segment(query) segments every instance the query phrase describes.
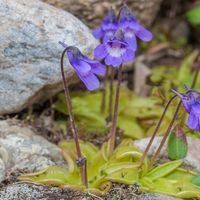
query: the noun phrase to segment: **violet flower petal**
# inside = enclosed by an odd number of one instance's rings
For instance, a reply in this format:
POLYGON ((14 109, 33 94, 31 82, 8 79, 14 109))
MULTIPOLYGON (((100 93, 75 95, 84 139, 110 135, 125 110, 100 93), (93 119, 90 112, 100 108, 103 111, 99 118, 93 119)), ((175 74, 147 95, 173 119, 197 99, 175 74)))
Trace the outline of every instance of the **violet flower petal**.
POLYGON ((192 109, 192 111, 198 114, 200 114, 200 103, 198 102, 196 102, 191 105, 192 109))
POLYGON ((91 66, 87 63, 83 61, 80 60, 76 61, 78 60, 74 61, 71 61, 71 63, 76 71, 78 73, 82 75, 88 74, 91 70, 91 66))
POLYGON ((122 56, 123 61, 125 62, 129 62, 133 60, 135 56, 135 54, 133 50, 132 49, 128 49, 122 56))
POLYGON ((198 119, 194 113, 192 112, 191 112, 188 119, 187 123, 189 127, 189 128, 194 129, 197 127, 198 123, 198 119))
POLYGON ((153 37, 152 33, 148 30, 141 26, 140 25, 140 29, 139 30, 135 32, 136 36, 142 40, 143 41, 147 42, 151 41, 153 37))
POLYGON ((96 39, 99 39, 103 37, 104 33, 102 29, 100 28, 102 27, 99 27, 93 31, 92 34, 96 39))
POLYGON ((101 44, 97 46, 94 50, 94 57, 99 60, 100 59, 104 58, 108 53, 106 49, 106 46, 103 44, 101 44))
POLYGON ((125 40, 128 44, 131 49, 135 51, 137 50, 137 41, 135 35, 131 36, 132 37, 127 37, 125 32, 125 40))
POLYGON ((122 64, 122 60, 121 56, 119 57, 114 57, 110 55, 108 55, 105 59, 105 63, 108 65, 112 65, 114 67, 118 67, 122 64))
POLYGON ((89 64, 91 65, 91 69, 92 73, 96 74, 97 75, 105 75, 106 71, 106 69, 104 65, 98 62, 94 63, 89 64))
POLYGON ((103 43, 105 43, 109 40, 113 38, 116 30, 108 30, 110 31, 105 31, 103 38, 103 43))
POLYGON ((83 82, 87 88, 88 90, 92 91, 99 88, 100 84, 100 83, 97 77, 91 72, 87 73, 89 74, 84 75, 84 76, 78 73, 77 74, 79 77, 83 82))

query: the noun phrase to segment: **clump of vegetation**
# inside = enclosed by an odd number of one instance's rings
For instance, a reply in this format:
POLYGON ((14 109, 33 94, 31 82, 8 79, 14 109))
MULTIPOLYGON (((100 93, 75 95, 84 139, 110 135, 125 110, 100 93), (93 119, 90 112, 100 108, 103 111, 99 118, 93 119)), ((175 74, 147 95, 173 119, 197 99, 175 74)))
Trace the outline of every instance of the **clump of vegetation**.
MULTIPOLYGON (((23 175, 18 178, 24 181, 57 186, 65 188, 67 187, 89 192, 98 195, 104 195, 111 187, 113 182, 121 183, 129 185, 137 183, 141 192, 156 192, 170 195, 182 198, 200 198, 199 175, 192 171, 181 168, 182 160, 187 155, 187 138, 184 130, 185 122, 185 116, 188 112, 189 116, 187 123, 189 129, 200 132, 199 116, 200 110, 200 93, 195 90, 195 84, 199 81, 198 76, 199 68, 194 69, 195 75, 193 76, 189 67, 198 58, 199 52, 195 51, 190 55, 186 59, 181 66, 177 79, 172 87, 176 87, 178 91, 173 89, 170 94, 171 86, 167 80, 169 76, 174 76, 174 72, 164 74, 164 77, 160 78, 160 71, 162 68, 157 69, 150 78, 153 84, 157 85, 157 82, 162 82, 162 91, 164 99, 169 99, 163 111, 163 106, 166 102, 157 96, 145 97, 139 97, 121 86, 122 78, 122 71, 124 63, 133 61, 137 47, 137 37, 145 42, 151 41, 153 36, 151 32, 140 25, 126 4, 124 3, 117 18, 113 9, 110 9, 108 14, 102 22, 101 26, 94 31, 93 35, 102 42, 94 49, 94 57, 100 61, 89 58, 82 54, 78 48, 73 46, 69 46, 63 42, 59 42, 64 48, 61 58, 61 71, 63 82, 65 95, 61 95, 55 107, 56 109, 69 117, 69 124, 74 140, 61 141, 59 145, 68 164, 68 169, 57 166, 51 166, 42 171, 30 174, 23 175), (65 55, 81 80, 89 91, 97 90, 100 86, 100 82, 97 76, 105 76, 103 92, 97 92, 91 94, 87 92, 79 94, 79 96, 73 95, 71 99, 64 71, 64 59, 65 55), (103 143, 100 149, 90 143, 79 140, 79 130, 83 128, 85 132, 91 132, 102 133, 109 132, 107 142, 103 143), (162 148, 169 135, 168 148, 168 156, 172 161, 156 166, 155 164, 162 148), (132 139, 138 139, 148 135, 150 132, 153 133, 149 142, 144 152, 142 152, 133 145, 132 139), (164 133, 161 142, 150 160, 146 158, 155 136, 159 133, 160 127, 164 133), (117 132, 117 126, 124 130, 123 136, 130 139, 123 139, 118 146, 116 140, 117 132), (159 120, 156 126, 144 124, 150 119, 159 120), (181 82, 185 83, 186 92, 184 94, 177 92, 183 89, 181 82), (113 74, 117 70, 117 81, 114 83, 113 74), (171 111, 167 112, 171 105, 173 105, 171 111), (181 110, 181 119, 177 118, 181 110), (113 84, 117 84, 114 90, 113 84), (115 97, 113 106, 113 96, 115 97), (143 123, 139 122, 141 118, 143 123), (191 83, 191 87, 187 86, 191 83), (105 95, 109 93, 109 97, 105 95), (179 96, 179 101, 176 100, 179 96), (106 86, 108 82, 109 87, 106 86)), ((59 123, 67 123, 62 119, 59 123)))

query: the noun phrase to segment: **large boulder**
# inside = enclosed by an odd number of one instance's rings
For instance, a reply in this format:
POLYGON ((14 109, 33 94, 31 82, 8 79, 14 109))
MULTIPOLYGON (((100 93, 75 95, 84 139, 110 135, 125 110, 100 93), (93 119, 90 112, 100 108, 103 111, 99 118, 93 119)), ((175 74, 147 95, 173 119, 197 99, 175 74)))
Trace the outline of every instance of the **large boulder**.
MULTIPOLYGON (((0 19, 1 23, 0 42, 0 115, 18 112, 30 105, 36 102, 43 101, 58 92, 62 89, 59 61, 63 49, 58 43, 59 40, 66 42, 69 45, 74 45, 80 48, 80 49, 84 54, 91 55, 93 49, 97 44, 97 42, 90 33, 90 31, 86 26, 70 13, 59 9, 37 0, 19 0, 15 1, 11 0, 0 0, 0 19)), ((74 73, 67 61, 66 64, 66 69, 68 82, 71 84, 79 79, 74 78, 74 73)))

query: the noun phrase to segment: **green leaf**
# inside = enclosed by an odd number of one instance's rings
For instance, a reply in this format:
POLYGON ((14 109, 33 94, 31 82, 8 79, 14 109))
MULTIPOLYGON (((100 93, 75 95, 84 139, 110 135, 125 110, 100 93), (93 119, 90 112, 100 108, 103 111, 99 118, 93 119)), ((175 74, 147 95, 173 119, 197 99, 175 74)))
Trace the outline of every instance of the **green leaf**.
POLYGON ((139 173, 137 168, 131 169, 126 169, 128 168, 123 169, 123 168, 119 170, 112 173, 105 177, 105 179, 109 180, 113 182, 123 183, 126 184, 130 184, 130 185, 134 183, 134 182, 138 182, 139 178, 139 173))
POLYGON ((118 122, 118 126, 122 129, 124 130, 124 135, 129 137, 132 138, 136 139, 140 139, 144 137, 144 131, 141 127, 137 122, 134 117, 124 116, 119 116, 118 122))
POLYGON ((177 183, 173 185, 177 188, 178 192, 175 195, 176 197, 181 198, 195 198, 200 199, 200 187, 199 187, 195 185, 190 182, 188 182, 180 180, 178 183, 177 183))
MULTIPOLYGON (((98 152, 98 148, 93 145, 92 143, 86 142, 79 140, 80 146, 83 156, 87 158, 88 162, 89 162, 93 159, 94 155, 96 155, 98 152)), ((70 157, 71 155, 71 157, 75 162, 76 157, 75 144, 74 140, 70 140, 66 141, 64 140, 59 143, 59 146, 62 150, 63 151, 69 154, 70 157)))
POLYGON ((145 175, 147 177, 151 179, 151 180, 155 180, 159 178, 163 177, 170 173, 176 169, 182 164, 182 160, 176 160, 178 161, 173 161, 165 163, 153 169, 145 175))
POLYGON ((50 166, 44 170, 34 173, 23 175, 18 178, 19 180, 29 182, 35 182, 43 184, 58 186, 64 185, 65 183, 69 181, 70 174, 68 170, 64 168, 56 166, 50 166))
POLYGON ((182 127, 176 126, 174 131, 172 131, 170 135, 168 140, 168 144, 167 148, 168 156, 171 160, 178 160, 184 158, 187 154, 188 148, 185 134, 184 133, 181 128, 182 127))
POLYGON ((198 6, 190 10, 186 13, 186 16, 189 22, 194 25, 199 25, 200 23, 200 6, 198 6))
POLYGON ((192 179, 192 183, 195 185, 200 186, 200 173, 192 179))
MULTIPOLYGON (((100 104, 99 106, 100 98, 100 92, 98 93, 91 93, 93 94, 85 93, 86 94, 79 92, 81 93, 72 93, 72 104, 73 110, 75 117, 76 123, 78 124, 78 128, 87 131, 87 133, 102 133, 106 132, 107 128, 104 114, 100 112, 100 104), (74 96, 75 94, 79 96, 74 96)), ((59 99, 55 105, 55 109, 61 113, 68 116, 68 111, 67 106, 65 100, 65 96, 62 94, 58 96, 59 99)), ((61 127, 64 128, 63 124, 61 127)))
POLYGON ((175 181, 180 181, 180 180, 182 181, 191 182, 191 180, 195 177, 196 173, 192 171, 181 168, 178 168, 171 173, 166 176, 165 177, 170 180, 175 181))

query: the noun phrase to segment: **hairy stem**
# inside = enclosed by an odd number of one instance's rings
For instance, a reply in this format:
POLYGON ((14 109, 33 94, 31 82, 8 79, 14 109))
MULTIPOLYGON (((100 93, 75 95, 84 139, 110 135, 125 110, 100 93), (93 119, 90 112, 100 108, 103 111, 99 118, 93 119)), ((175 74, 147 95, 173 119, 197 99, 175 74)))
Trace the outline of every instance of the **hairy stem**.
POLYGON ((155 135, 156 136, 159 129, 166 113, 169 107, 169 106, 173 100, 174 100, 177 95, 175 95, 168 101, 167 105, 166 105, 161 117, 158 123, 157 124, 155 129, 147 146, 144 152, 140 161, 140 166, 142 165, 147 154, 152 144, 154 139, 155 139, 155 135))
POLYGON ((60 62, 62 78, 63 82, 65 97, 66 97, 66 101, 68 109, 69 116, 70 122, 71 131, 72 131, 76 147, 77 157, 77 161, 76 159, 77 164, 80 168, 81 179, 83 184, 87 187, 86 188, 88 187, 87 174, 86 162, 86 158, 83 157, 81 151, 78 136, 78 132, 76 128, 73 112, 72 105, 69 93, 68 85, 66 79, 65 80, 64 65, 64 57, 67 50, 67 48, 65 48, 62 54, 60 62))
POLYGON ((109 120, 107 121, 112 121, 112 112, 113 108, 112 110, 113 106, 113 87, 114 75, 114 71, 113 67, 110 67, 110 78, 109 93, 109 108, 108 112, 109 112, 108 118, 109 120))
POLYGON ((106 67, 107 68, 105 78, 104 76, 103 83, 102 97, 101 102, 101 108, 100 108, 102 113, 106 112, 105 111, 106 103, 106 95, 107 91, 106 93, 107 85, 108 75, 109 71, 107 70, 110 68, 106 67))
POLYGON ((182 101, 180 100, 177 106, 176 110, 172 119, 169 125, 167 130, 164 135, 158 148, 152 158, 150 164, 150 166, 153 166, 154 162, 157 160, 157 156, 158 157, 161 150, 170 132, 175 121, 179 111, 180 107, 182 103, 182 101))
POLYGON ((116 89, 116 93, 114 109, 114 113, 112 121, 112 125, 110 135, 110 140, 109 149, 109 153, 108 151, 109 156, 111 156, 113 152, 115 147, 116 137, 116 129, 117 125, 118 111, 119 99, 120 91, 120 87, 122 79, 122 66, 121 64, 118 70, 118 77, 116 89))

